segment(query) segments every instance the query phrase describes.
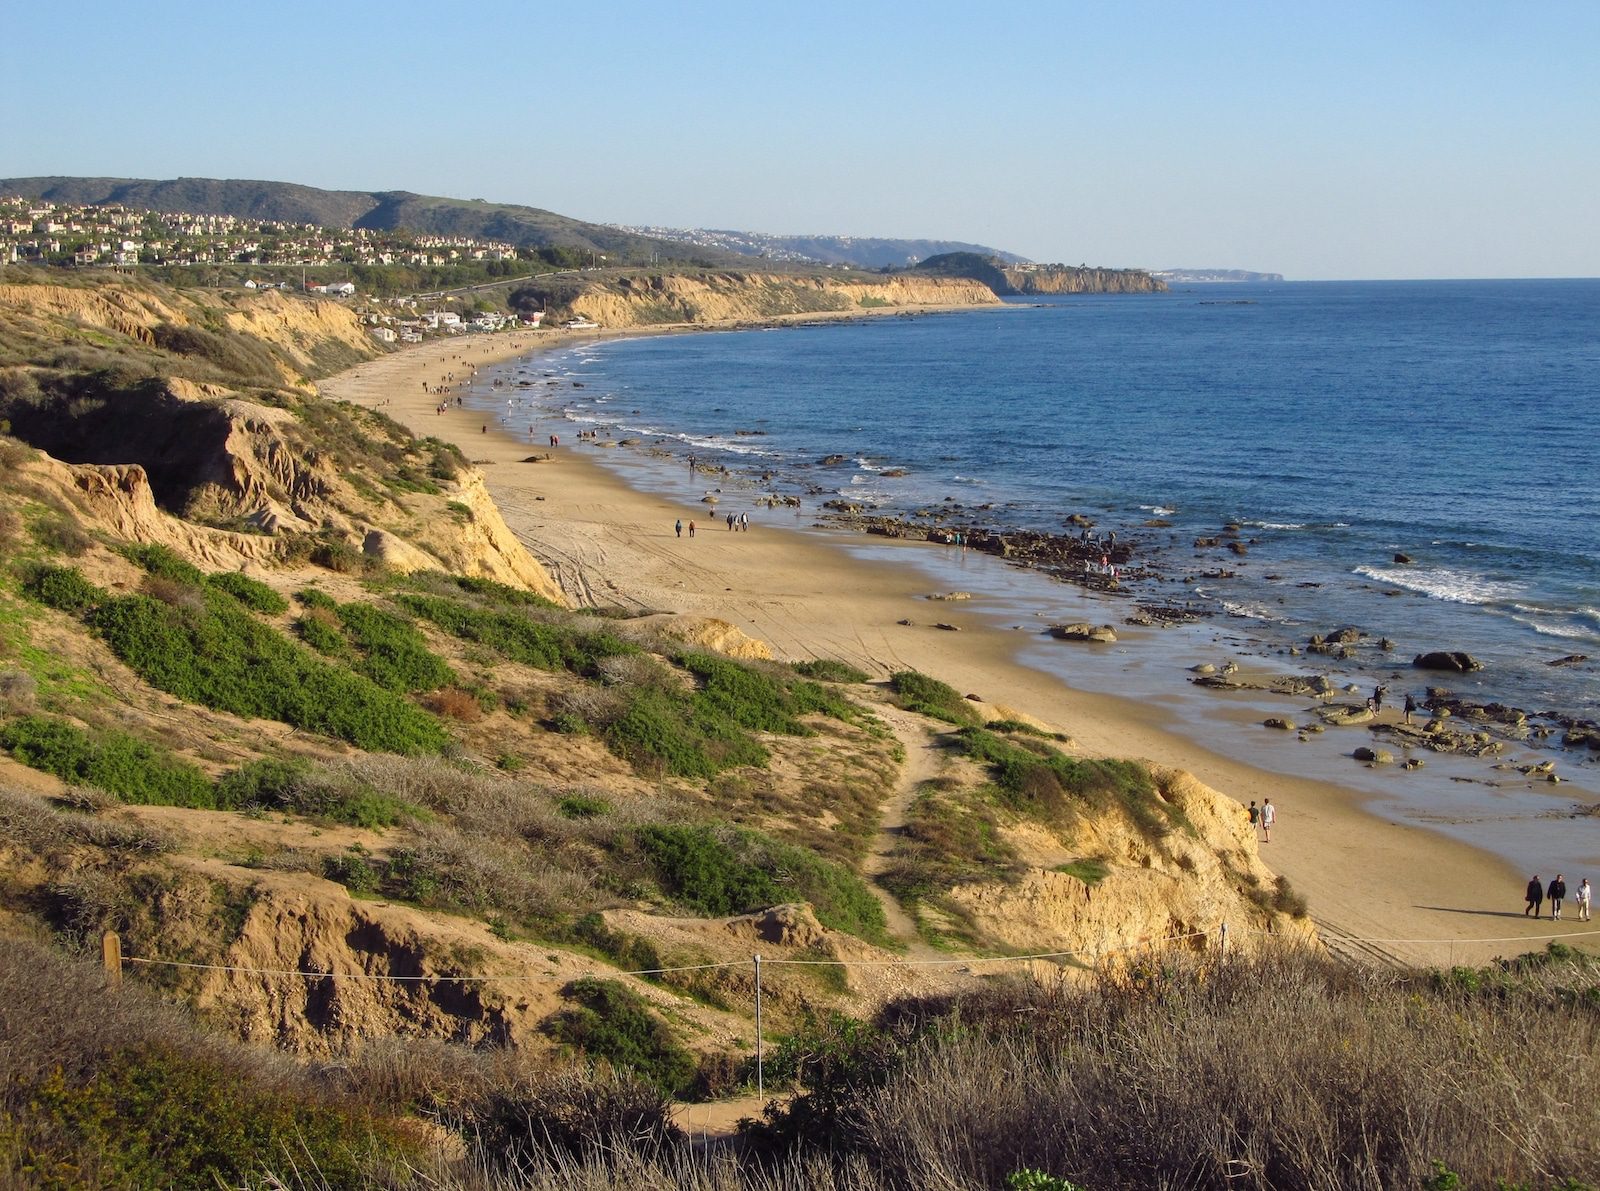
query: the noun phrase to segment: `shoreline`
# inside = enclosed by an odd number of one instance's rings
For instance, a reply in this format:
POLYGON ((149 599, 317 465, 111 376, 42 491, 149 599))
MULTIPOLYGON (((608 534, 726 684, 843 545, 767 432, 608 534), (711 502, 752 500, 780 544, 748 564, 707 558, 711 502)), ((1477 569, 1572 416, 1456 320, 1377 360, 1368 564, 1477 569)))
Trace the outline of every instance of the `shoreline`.
MULTIPOLYGON (((422 389, 453 368, 478 368, 589 340, 690 331, 686 327, 617 329, 588 334, 538 332, 434 341, 382 357, 323 382, 324 394, 384 409, 415 432, 454 441, 476 462, 510 527, 568 593, 585 602, 656 608, 721 618, 764 640, 783 658, 838 657, 879 675, 900 667, 922 670, 1000 707, 1016 708, 1067 731, 1078 750, 1091 755, 1137 757, 1186 771, 1241 803, 1270 797, 1281 807, 1278 837, 1261 847, 1264 861, 1309 898, 1313 920, 1335 948, 1424 965, 1481 962, 1539 947, 1568 924, 1528 921, 1519 912, 1524 874, 1492 854, 1434 831, 1384 816, 1383 797, 1329 781, 1281 775, 1223 755, 1175 731, 1168 711, 1147 701, 1076 689, 1020 660, 1019 639, 979 611, 951 603, 929 604, 930 581, 903 551, 929 551, 927 544, 872 541, 874 559, 858 558, 861 536, 838 530, 795 530, 768 525, 769 510, 751 533, 727 534, 713 511, 635 489, 577 445, 562 444, 541 463, 525 464, 529 446, 485 421, 483 410, 453 406, 437 414, 437 398, 422 389), (703 517, 707 528, 694 540, 673 537, 673 520, 703 517), (953 623, 960 633, 897 623, 904 619, 953 623), (1343 936, 1379 942, 1341 946, 1343 936)), ((934 308, 869 312, 874 316, 932 312, 934 308)))

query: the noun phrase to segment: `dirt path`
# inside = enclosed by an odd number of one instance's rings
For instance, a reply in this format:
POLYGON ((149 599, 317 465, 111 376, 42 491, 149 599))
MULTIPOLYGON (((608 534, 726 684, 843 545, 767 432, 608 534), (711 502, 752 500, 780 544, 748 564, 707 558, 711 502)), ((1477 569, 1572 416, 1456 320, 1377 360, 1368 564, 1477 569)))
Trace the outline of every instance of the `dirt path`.
POLYGON ((941 775, 945 761, 929 732, 915 717, 895 707, 882 705, 873 709, 895 734, 906 754, 897 782, 882 805, 879 829, 871 850, 863 862, 862 872, 883 908, 890 935, 905 944, 907 959, 949 959, 948 955, 933 948, 922 939, 915 922, 894 897, 878 883, 878 878, 889 868, 891 854, 906 825, 909 809, 924 783, 941 775))

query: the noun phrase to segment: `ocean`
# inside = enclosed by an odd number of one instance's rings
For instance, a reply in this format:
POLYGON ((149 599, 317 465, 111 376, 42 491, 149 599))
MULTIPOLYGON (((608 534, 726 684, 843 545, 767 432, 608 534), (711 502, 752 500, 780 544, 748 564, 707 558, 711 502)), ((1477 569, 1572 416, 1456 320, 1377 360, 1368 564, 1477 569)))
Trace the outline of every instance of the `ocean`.
MULTIPOLYGON (((715 483, 726 491, 718 510, 750 508, 754 519, 809 525, 833 499, 886 514, 953 509, 952 524, 1075 532, 1065 519, 1079 513, 1132 548, 1155 577, 1131 586, 1134 597, 1204 610, 1212 639, 1292 673, 1329 668, 1328 660, 1290 657, 1308 636, 1351 624, 1394 645, 1386 652, 1367 644, 1336 664, 1340 681, 1387 684, 1391 701, 1440 685, 1463 697, 1580 719, 1600 719, 1600 280, 1280 283, 1181 287, 1170 294, 1026 299, 1003 309, 870 319, 763 330, 586 341, 500 369, 502 385, 537 377, 538 387, 489 393, 512 429, 571 435, 584 428, 639 440, 645 451, 597 453, 639 485, 694 500, 715 483), (1414 653, 1462 649, 1484 664, 1476 674, 1440 675, 1410 668, 1414 653), (756 508, 742 494, 798 495, 804 515, 756 508), (1246 553, 1194 545, 1233 523, 1246 553), (720 481, 687 471, 688 455, 730 469, 720 481)), ((1100 598, 1099 619, 1115 621, 1129 602, 1100 598)), ((1128 676, 1101 665, 1103 686, 1127 692, 1128 676)), ((1592 765, 1594 754, 1569 751, 1562 764, 1592 765)), ((1180 671, 1142 682, 1184 684, 1180 671)))

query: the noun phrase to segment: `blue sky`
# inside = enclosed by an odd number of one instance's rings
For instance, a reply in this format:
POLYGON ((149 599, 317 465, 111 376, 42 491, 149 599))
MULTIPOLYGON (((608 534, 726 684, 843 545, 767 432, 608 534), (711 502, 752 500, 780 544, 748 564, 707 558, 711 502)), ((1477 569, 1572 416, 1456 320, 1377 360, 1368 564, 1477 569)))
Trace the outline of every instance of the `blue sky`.
POLYGON ((512 3, 111 3, 12 5, 5 20, 0 175, 219 176, 294 181, 327 188, 396 189, 525 203, 596 221, 973 240, 1045 260, 1145 266, 1230 266, 1283 272, 1294 278, 1600 276, 1600 3, 1369 3, 873 3, 512 3))

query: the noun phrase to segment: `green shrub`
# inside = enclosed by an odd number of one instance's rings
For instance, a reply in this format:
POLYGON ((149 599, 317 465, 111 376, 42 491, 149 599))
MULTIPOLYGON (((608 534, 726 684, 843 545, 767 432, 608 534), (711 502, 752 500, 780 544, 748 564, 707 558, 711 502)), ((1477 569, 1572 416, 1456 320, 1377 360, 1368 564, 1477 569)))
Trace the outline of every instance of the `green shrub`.
POLYGON ((513 607, 529 607, 553 609, 560 607, 545 597, 488 578, 461 576, 451 576, 452 581, 459 589, 482 597, 493 603, 513 607))
POLYGON ((694 700, 701 716, 724 719, 749 730, 791 735, 808 735, 812 732, 796 717, 817 711, 843 721, 853 716, 849 705, 835 693, 813 682, 789 680, 776 671, 769 671, 716 654, 685 651, 674 660, 700 681, 694 700))
POLYGON ((459 638, 484 645, 508 659, 545 670, 564 670, 592 677, 604 658, 639 654, 639 648, 604 630, 576 629, 535 620, 520 612, 479 609, 459 600, 415 594, 396 596, 396 603, 459 638))
POLYGON ((770 756, 764 746, 717 713, 699 715, 696 701, 677 692, 649 687, 631 690, 620 714, 602 729, 605 740, 617 754, 641 769, 659 768, 677 776, 707 778, 737 765, 763 765, 770 756))
POLYGON ((600 913, 589 913, 579 918, 569 930, 570 938, 595 949, 622 969, 634 972, 648 972, 665 967, 655 946, 645 939, 609 927, 600 913))
POLYGON ((149 574, 192 586, 198 586, 205 582, 205 574, 169 548, 158 544, 143 545, 127 545, 120 551, 149 574))
POLYGON ((226 809, 266 809, 281 810, 370 829, 384 828, 418 815, 418 807, 363 783, 322 773, 305 761, 264 758, 247 764, 224 775, 217 783, 217 806, 226 809))
POLYGON ((573 983, 564 992, 578 1003, 555 1017, 548 1028, 555 1039, 622 1069, 632 1071, 669 1095, 685 1090, 695 1075, 697 1064, 640 996, 618 982, 584 978, 573 983))
POLYGON ((344 660, 352 658, 354 653, 341 630, 316 613, 321 609, 315 609, 312 613, 296 619, 295 626, 303 641, 324 656, 344 660))
POLYGON ((79 1155, 91 1154, 99 1165, 97 1185, 201 1190, 258 1183, 276 1172, 298 1167, 315 1169, 318 1187, 355 1189, 372 1185, 370 1163, 403 1157, 407 1150, 392 1127, 354 1106, 322 1101, 257 1084, 232 1065, 156 1042, 108 1054, 85 1080, 70 1080, 58 1069, 34 1089, 28 1108, 28 1128, 20 1130, 26 1162, 42 1180, 36 1186, 59 1188, 83 1185, 73 1172, 79 1155))
POLYGON ((89 582, 75 568, 42 565, 33 568, 24 579, 22 591, 42 603, 65 612, 78 613, 95 606, 107 598, 107 593, 89 582))
POLYGON ((898 671, 890 676, 891 688, 896 695, 901 706, 907 710, 961 726, 976 725, 982 718, 958 692, 947 684, 915 671, 898 671))
POLYGON ((866 683, 869 679, 869 675, 858 668, 842 661, 831 659, 815 659, 792 663, 793 669, 802 676, 813 680, 847 684, 866 683))
POLYGON ((584 819, 598 817, 610 812, 612 806, 602 798, 578 794, 561 797, 557 805, 558 811, 564 816, 571 819, 584 819))
POLYGON ((362 654, 357 670, 388 690, 418 692, 429 691, 454 682, 455 674, 442 659, 428 649, 424 639, 414 626, 398 617, 365 603, 354 602, 338 605, 336 613, 350 640, 362 654))
POLYGON ((306 588, 296 593, 296 599, 307 608, 320 608, 332 612, 337 610, 338 604, 331 596, 315 588, 306 588))
POLYGON ((1157 841, 1176 828, 1194 830, 1182 810, 1163 799, 1147 767, 1137 762, 1117 759, 1071 758, 1044 741, 1025 737, 1019 740, 1006 739, 982 728, 966 727, 957 734, 957 746, 975 760, 987 764, 1002 801, 1014 810, 1047 821, 1058 821, 1075 802, 1099 809, 1121 808, 1146 836, 1157 841))
POLYGON ((717 917, 749 912, 788 901, 809 901, 822 925, 874 940, 882 940, 885 922, 880 904, 854 872, 803 849, 780 843, 752 830, 694 825, 654 825, 638 831, 638 842, 661 887, 674 899, 704 915, 717 917))
POLYGON ((1054 871, 1072 876, 1088 885, 1095 885, 1109 874, 1109 867, 1103 860, 1092 858, 1085 858, 1055 866, 1054 871))
POLYGON ((287 611, 289 604, 285 598, 268 585, 237 572, 224 572, 209 576, 207 581, 209 585, 230 595, 249 609, 271 615, 277 615, 287 611))
POLYGON ((19 762, 54 775, 69 783, 98 787, 132 803, 207 808, 216 806, 215 790, 209 778, 195 766, 130 735, 113 731, 93 736, 65 720, 33 714, 0 726, 0 744, 19 762))
POLYGON ((206 590, 201 611, 175 614, 173 608, 141 594, 107 601, 93 612, 88 621, 121 659, 154 686, 184 700, 242 716, 270 718, 349 741, 364 750, 409 753, 438 752, 450 739, 437 720, 369 679, 314 656, 273 627, 254 619, 226 594, 206 590))

